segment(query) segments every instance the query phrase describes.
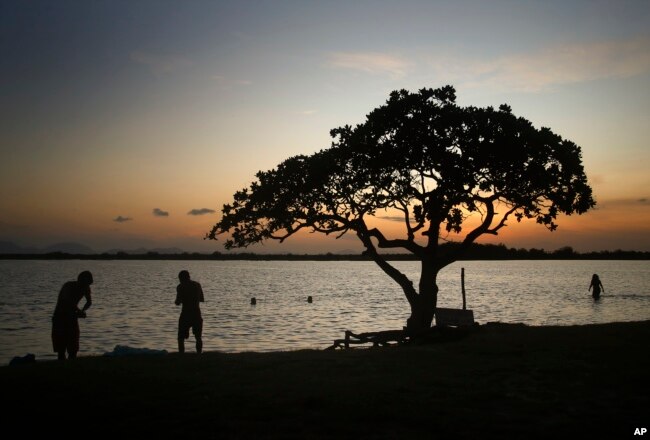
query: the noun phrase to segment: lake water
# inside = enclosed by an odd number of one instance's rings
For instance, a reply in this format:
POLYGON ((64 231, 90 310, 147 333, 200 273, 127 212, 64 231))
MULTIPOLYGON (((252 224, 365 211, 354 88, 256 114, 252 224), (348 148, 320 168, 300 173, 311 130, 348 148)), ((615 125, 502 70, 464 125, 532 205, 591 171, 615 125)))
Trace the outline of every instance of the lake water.
MULTIPOLYGON (((409 314, 409 307, 399 287, 372 262, 256 261, 84 261, 2 260, 0 264, 0 364, 5 365, 14 356, 34 353, 38 359, 55 359, 50 340, 51 318, 60 286, 83 270, 89 270, 94 274, 93 303, 86 319, 81 320, 81 356, 112 351, 115 345, 176 351, 177 320, 180 310, 174 303, 178 271, 188 269, 195 280, 202 284, 206 301, 202 306, 204 321, 204 350, 230 352, 284 350, 327 347, 347 329, 357 332, 401 329, 409 314), (250 297, 257 297, 257 306, 250 306, 250 297), (314 300, 310 305, 306 299, 310 294, 314 300)), ((650 261, 469 261, 453 263, 439 274, 439 307, 462 308, 460 273, 463 266, 466 272, 467 308, 474 311, 475 320, 481 323, 493 321, 526 323, 532 325, 565 325, 644 320, 650 319, 650 261), (601 300, 595 303, 587 291, 592 273, 598 273, 606 289, 601 300)), ((419 271, 418 262, 393 262, 417 283, 419 271)), ((185 347, 193 352, 195 339, 191 336, 185 347)))

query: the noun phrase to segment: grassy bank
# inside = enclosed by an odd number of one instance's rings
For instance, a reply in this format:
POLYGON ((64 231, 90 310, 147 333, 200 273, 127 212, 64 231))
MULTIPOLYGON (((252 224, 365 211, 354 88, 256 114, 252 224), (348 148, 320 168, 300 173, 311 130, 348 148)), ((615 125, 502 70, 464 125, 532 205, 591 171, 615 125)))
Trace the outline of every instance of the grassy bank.
POLYGON ((225 354, 217 353, 178 356, 113 358, 89 357, 66 363, 48 362, 0 368, 0 385, 6 406, 3 419, 25 434, 60 433, 69 437, 119 435, 129 439, 143 433, 148 438, 168 438, 196 434, 204 438, 473 438, 553 438, 562 434, 608 438, 628 438, 637 426, 650 428, 650 357, 648 353, 650 321, 641 322, 567 327, 529 327, 521 325, 490 324, 478 327, 466 336, 423 345, 363 350, 225 354))

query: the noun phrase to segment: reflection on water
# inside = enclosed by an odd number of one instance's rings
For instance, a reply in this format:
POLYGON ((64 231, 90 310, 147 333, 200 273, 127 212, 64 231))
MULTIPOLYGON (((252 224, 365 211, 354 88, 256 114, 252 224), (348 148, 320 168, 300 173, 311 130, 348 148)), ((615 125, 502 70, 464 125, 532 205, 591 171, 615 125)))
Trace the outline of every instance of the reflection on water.
MULTIPOLYGON (((324 348, 348 329, 359 332, 402 328, 409 313, 408 305, 399 287, 372 262, 147 261, 0 261, 0 364, 6 364, 11 357, 32 352, 39 358, 55 359, 50 342, 50 319, 60 286, 86 268, 94 274, 93 305, 82 325, 81 355, 104 353, 119 345, 176 351, 177 322, 180 311, 174 304, 178 271, 186 268, 203 287, 207 301, 202 306, 204 321, 204 350, 209 351, 258 351, 324 348), (250 305, 250 297, 256 297, 257 305, 250 305), (314 303, 306 302, 311 294, 314 303)), ((466 268, 467 307, 474 310, 475 319, 482 323, 492 321, 521 322, 533 325, 565 325, 650 319, 650 264, 646 261, 473 261, 453 264, 442 271, 438 281, 440 289, 439 306, 459 309, 462 305, 460 290, 460 267, 466 268), (606 290, 600 300, 594 303, 587 289, 593 272, 599 274, 606 290)), ((395 262, 396 266, 417 282, 419 262, 395 262)), ((191 335, 188 348, 195 344, 191 335)))

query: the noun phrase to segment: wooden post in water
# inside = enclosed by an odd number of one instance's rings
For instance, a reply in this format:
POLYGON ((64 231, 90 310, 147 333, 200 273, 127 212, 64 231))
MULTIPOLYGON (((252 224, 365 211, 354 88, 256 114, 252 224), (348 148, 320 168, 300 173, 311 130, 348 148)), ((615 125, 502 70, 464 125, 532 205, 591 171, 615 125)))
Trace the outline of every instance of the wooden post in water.
POLYGON ((463 310, 466 310, 466 303, 465 284, 465 272, 464 268, 461 268, 461 286, 462 292, 463 310))

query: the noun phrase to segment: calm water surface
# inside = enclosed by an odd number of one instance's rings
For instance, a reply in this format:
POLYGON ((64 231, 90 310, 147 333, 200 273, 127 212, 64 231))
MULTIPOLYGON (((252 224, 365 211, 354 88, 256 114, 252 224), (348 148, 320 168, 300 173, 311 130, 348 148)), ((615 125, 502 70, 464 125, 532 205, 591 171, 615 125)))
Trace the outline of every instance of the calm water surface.
MULTIPOLYGON (((55 359, 50 340, 50 321, 60 286, 83 270, 91 270, 94 276, 93 304, 85 320, 81 320, 81 355, 100 354, 111 350, 117 345, 175 351, 179 309, 174 303, 178 271, 186 268, 203 286, 206 302, 203 306, 205 350, 230 352, 284 350, 327 347, 347 329, 359 332, 402 328, 409 313, 409 307, 399 287, 372 262, 201 261, 20 261, 0 261, 0 364, 6 364, 14 356, 35 353, 38 359, 55 359), (250 306, 250 297, 257 297, 257 306, 250 306), (310 294, 315 301, 310 304, 305 300, 310 294)), ((643 320, 650 319, 650 261, 473 261, 456 263, 444 269, 439 276, 439 306, 457 308, 462 306, 460 279, 461 266, 466 270, 467 307, 473 310, 477 322, 520 322, 532 325, 565 325, 643 320), (594 302, 587 290, 592 273, 599 273, 606 291, 599 302, 594 302)), ((394 262, 396 266, 417 282, 419 271, 418 262, 394 262)), ((194 340, 192 335, 186 346, 193 350, 194 340)))

